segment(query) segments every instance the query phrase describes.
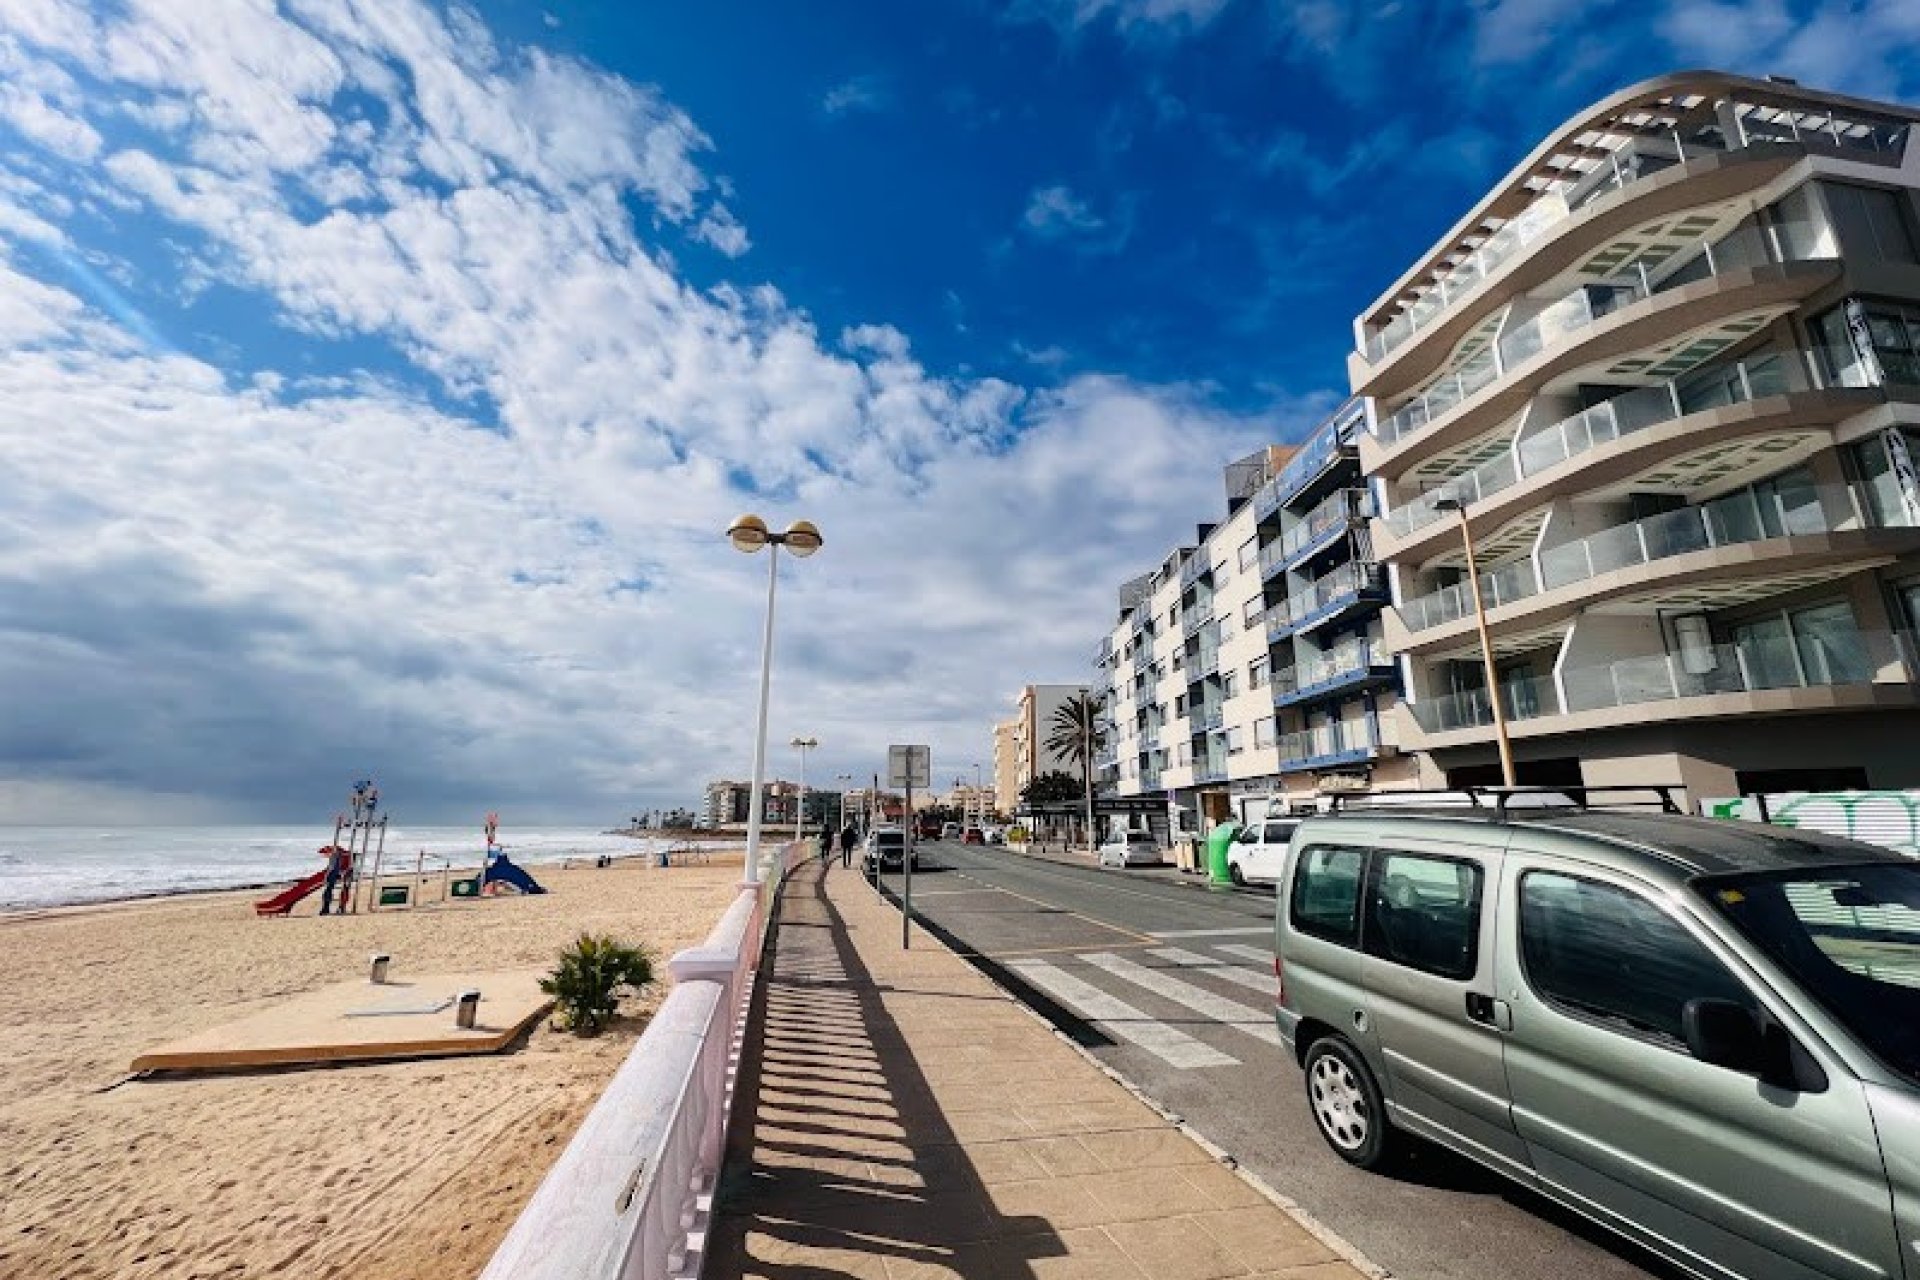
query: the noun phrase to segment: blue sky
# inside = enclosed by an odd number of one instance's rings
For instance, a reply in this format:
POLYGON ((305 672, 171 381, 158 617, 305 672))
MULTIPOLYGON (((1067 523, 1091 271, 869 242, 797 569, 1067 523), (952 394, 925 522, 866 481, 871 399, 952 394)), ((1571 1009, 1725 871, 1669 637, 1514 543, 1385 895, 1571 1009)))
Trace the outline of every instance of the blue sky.
POLYGON ((764 572, 719 537, 737 510, 818 521, 828 548, 784 578, 772 737, 816 736, 815 778, 870 774, 888 741, 930 742, 938 775, 969 773, 1022 683, 1084 679, 1120 581, 1150 566, 1220 507, 1222 463, 1308 430, 1341 396, 1351 319, 1553 124, 1616 87, 1687 65, 1781 74, 1866 95, 1920 99, 1920 9, 1906 0, 1490 0, 1461 4, 1145 0, 677 5, 185 0, 16 0, 0 9, 0 630, 0 822, 325 818, 345 780, 372 775, 405 818, 604 818, 693 800, 705 778, 746 774, 764 572))

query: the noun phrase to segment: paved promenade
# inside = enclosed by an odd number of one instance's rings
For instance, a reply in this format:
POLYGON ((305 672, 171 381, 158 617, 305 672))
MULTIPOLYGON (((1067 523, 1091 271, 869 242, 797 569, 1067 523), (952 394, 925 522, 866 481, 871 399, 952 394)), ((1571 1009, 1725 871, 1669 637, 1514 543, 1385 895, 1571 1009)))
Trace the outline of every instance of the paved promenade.
MULTIPOLYGON (((835 863, 798 870, 786 892, 764 1011, 740 1080, 743 1108, 729 1153, 707 1275, 775 1280, 1064 1277, 1211 1280, 1221 1277, 1356 1280, 1363 1274, 932 938, 916 930, 911 950, 901 950, 901 916, 854 871, 835 863)), ((930 875, 916 884, 916 896, 952 891, 930 875)))

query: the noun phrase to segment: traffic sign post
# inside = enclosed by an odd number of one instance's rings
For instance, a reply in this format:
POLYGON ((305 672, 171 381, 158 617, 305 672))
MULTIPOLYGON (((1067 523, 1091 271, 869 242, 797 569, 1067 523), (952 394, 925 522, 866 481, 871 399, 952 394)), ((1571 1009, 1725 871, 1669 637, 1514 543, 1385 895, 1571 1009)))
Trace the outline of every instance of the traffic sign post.
POLYGON ((904 787, 906 810, 904 817, 902 940, 904 949, 910 949, 912 907, 911 902, 911 886, 915 847, 916 825, 912 802, 914 785, 930 786, 930 747, 923 745, 889 745, 889 785, 904 787))

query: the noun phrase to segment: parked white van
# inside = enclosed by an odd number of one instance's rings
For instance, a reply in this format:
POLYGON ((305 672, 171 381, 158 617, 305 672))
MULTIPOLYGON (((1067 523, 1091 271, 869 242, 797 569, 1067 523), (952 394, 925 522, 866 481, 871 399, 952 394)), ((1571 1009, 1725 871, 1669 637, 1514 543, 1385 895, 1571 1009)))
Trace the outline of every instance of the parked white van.
POLYGON ((1262 883, 1278 883, 1284 873, 1287 854, 1292 835, 1301 822, 1298 818, 1266 818, 1253 822, 1241 831, 1228 851, 1229 876, 1235 884, 1262 883))

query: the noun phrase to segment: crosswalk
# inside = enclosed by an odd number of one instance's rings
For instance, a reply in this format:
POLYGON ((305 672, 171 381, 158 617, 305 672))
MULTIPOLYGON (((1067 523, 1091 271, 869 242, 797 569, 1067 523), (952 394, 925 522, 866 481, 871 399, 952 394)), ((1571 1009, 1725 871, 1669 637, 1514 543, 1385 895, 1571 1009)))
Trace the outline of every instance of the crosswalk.
POLYGON ((1006 961, 1006 967, 1035 989, 1085 1021, 1108 1038, 1134 1045, 1177 1069, 1192 1069, 1240 1065, 1241 1059, 1230 1050, 1245 1044, 1244 1036, 1273 1049, 1281 1044, 1271 1011, 1273 984, 1270 954, 1255 947, 1186 935, 1180 939, 1192 946, 1153 948, 1130 956, 1098 950, 1060 959, 1023 958, 1006 961), (1163 1003, 1186 1012, 1161 1016, 1150 1010, 1163 1003), (1243 992, 1258 991, 1266 1000, 1249 1002, 1243 992))

